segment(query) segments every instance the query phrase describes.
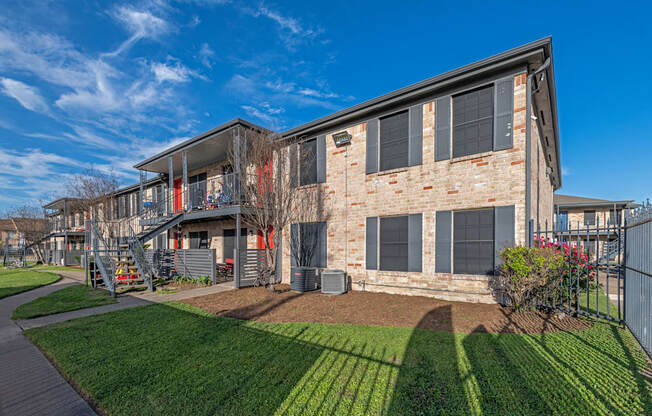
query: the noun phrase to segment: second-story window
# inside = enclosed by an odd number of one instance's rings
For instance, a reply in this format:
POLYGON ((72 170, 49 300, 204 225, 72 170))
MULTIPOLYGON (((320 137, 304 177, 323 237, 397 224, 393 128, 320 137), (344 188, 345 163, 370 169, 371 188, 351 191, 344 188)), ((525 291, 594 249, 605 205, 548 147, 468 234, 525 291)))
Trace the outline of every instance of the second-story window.
POLYGON ((386 117, 380 119, 380 132, 379 136, 380 156, 380 170, 389 170, 408 166, 409 138, 409 114, 407 110, 399 113, 386 117))
POLYGON ((595 225, 596 215, 596 211, 594 210, 585 210, 584 213, 584 225, 595 225))
POLYGON ((493 147, 494 86, 490 85, 482 88, 460 94, 453 97, 453 157, 460 157, 490 151, 493 147))
POLYGON ((299 162, 300 160, 299 183, 301 185, 307 185, 317 183, 317 167, 316 152, 317 148, 316 139, 311 139, 300 144, 299 162))

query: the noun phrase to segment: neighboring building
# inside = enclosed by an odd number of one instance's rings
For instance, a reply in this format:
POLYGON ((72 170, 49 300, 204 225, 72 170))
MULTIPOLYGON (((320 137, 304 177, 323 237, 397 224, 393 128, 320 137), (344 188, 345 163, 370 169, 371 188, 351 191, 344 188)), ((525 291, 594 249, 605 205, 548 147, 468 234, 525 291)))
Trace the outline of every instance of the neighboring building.
POLYGON ((588 228, 616 226, 624 223, 625 214, 629 209, 633 209, 639 206, 632 200, 626 200, 616 201, 566 195, 554 194, 555 227, 558 230, 564 231, 569 229, 588 228))
MULTIPOLYGON (((620 238, 621 233, 627 211, 639 207, 633 200, 623 200, 619 201, 555 194, 554 199, 555 220, 553 224, 547 224, 547 228, 555 230, 559 238, 575 241, 579 240, 581 245, 588 251, 592 259, 598 258, 602 262, 612 261, 617 259, 624 249, 624 243, 620 238)), ((546 226, 542 224, 542 229, 546 226)))
POLYGON ((20 234, 17 229, 12 219, 0 219, 0 247, 18 247, 22 245, 20 234))
MULTIPOLYGON (((494 301, 491 282, 501 249, 516 244, 527 245, 534 224, 553 220, 553 191, 561 186, 558 127, 551 38, 546 38, 384 95, 282 133, 283 139, 316 148, 316 166, 306 168, 317 172, 303 188, 323 194, 327 224, 320 226, 326 236, 319 239, 327 246, 318 262, 323 267, 345 270, 353 282, 353 288, 407 294, 431 295, 442 298, 486 302, 494 301), (334 137, 351 137, 350 144, 337 147, 334 137)), ((287 238, 293 230, 285 230, 284 235, 283 270, 289 270, 292 258, 287 238)))

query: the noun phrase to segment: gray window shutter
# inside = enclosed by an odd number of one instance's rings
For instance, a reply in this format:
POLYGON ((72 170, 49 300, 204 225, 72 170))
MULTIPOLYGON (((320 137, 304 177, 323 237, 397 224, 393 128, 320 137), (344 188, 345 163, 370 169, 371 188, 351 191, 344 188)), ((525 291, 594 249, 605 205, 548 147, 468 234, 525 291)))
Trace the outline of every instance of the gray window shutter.
POLYGON ((450 95, 436 99, 435 103, 436 105, 435 112, 435 161, 450 159, 450 95))
POLYGON ((366 270, 377 270, 378 258, 378 252, 377 248, 378 240, 378 217, 366 217, 366 270))
POLYGON ((495 258, 494 263, 497 270, 500 263, 500 251, 506 248, 515 246, 515 234, 514 230, 515 224, 515 210, 514 206, 503 206, 501 207, 496 207, 494 212, 495 218, 494 225, 494 252, 495 258))
POLYGON ((282 235, 283 234, 279 233, 278 237, 277 254, 276 263, 276 267, 275 274, 276 272, 275 281, 276 283, 280 283, 282 279, 282 257, 283 259, 282 252, 282 235))
POLYGON ((495 84, 494 138, 494 150, 501 150, 508 149, 513 147, 513 77, 497 80, 495 84))
POLYGON ((298 145, 292 143, 290 146, 289 152, 290 164, 291 186, 296 187, 298 186, 298 145))
POLYGON ((378 119, 372 119, 367 122, 366 129, 366 174, 372 173, 376 173, 378 170, 378 119))
POLYGON ((452 213, 451 211, 436 211, 435 258, 435 272, 440 273, 451 273, 451 245, 452 213))
POLYGON ((321 222, 318 224, 319 230, 318 228, 319 260, 319 267, 326 268, 327 266, 327 222, 321 222))
POLYGON ((409 156, 408 166, 416 166, 422 164, 422 153, 423 109, 423 104, 413 106, 409 108, 409 156))
POLYGON ((317 183, 322 183, 326 181, 326 146, 325 135, 321 135, 317 137, 316 143, 317 147, 316 152, 316 157, 317 183))
POLYGON ((297 224, 291 224, 290 236, 291 258, 291 266, 296 268, 297 264, 298 247, 297 246, 299 242, 299 237, 298 233, 299 225, 297 224))
POLYGON ((408 218, 408 272, 422 272, 422 214, 410 214, 408 218))

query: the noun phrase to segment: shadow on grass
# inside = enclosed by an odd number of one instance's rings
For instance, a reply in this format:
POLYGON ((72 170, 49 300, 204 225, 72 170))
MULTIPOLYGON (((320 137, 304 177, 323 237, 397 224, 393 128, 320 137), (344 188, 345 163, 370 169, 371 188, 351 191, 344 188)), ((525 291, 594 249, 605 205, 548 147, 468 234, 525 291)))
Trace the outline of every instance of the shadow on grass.
MULTIPOLYGON (((645 380, 636 378, 642 360, 629 351, 633 347, 618 329, 595 327, 583 332, 559 332, 532 335, 512 334, 488 334, 481 325, 471 334, 453 334, 451 306, 438 307, 426 314, 415 329, 365 326, 291 323, 275 324, 242 321, 210 315, 190 306, 175 303, 152 305, 95 316, 28 331, 28 336, 53 356, 62 371, 111 415, 152 414, 206 415, 211 414, 322 414, 326 415, 391 414, 642 414, 650 410, 650 393, 644 391, 645 380), (449 323, 449 331, 433 331, 420 328, 433 320, 449 323)), ((250 310, 251 316, 261 316, 289 300, 265 301, 250 310)))

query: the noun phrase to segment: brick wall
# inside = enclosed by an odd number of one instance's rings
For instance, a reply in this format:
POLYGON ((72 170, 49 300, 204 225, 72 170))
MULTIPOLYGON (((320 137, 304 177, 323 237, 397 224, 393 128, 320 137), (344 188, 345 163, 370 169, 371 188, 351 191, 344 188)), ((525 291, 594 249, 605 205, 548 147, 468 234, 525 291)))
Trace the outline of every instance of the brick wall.
MULTIPOLYGON (((338 131, 345 130, 352 135, 351 145, 336 149, 330 131, 326 138, 327 175, 325 183, 311 186, 310 190, 320 192, 324 197, 323 205, 328 217, 328 268, 347 270, 354 282, 365 282, 364 290, 371 290, 479 302, 493 302, 489 277, 435 273, 434 255, 435 235, 435 212, 441 210, 458 210, 510 205, 515 205, 515 236, 517 244, 525 244, 525 138, 526 74, 520 74, 514 78, 514 143, 511 149, 468 156, 438 162, 434 162, 434 131, 435 109, 434 102, 427 102, 423 107, 423 144, 422 165, 365 175, 366 123, 360 123, 338 131), (422 213, 422 273, 371 271, 365 269, 365 222, 367 217, 422 213), (369 284, 416 287, 422 290, 382 286, 373 286, 369 284)), ((533 179, 540 188, 540 216, 552 214, 552 188, 549 181, 540 184, 541 174, 533 179)), ((289 229, 283 232, 283 280, 289 280, 290 257, 289 229)), ((363 289, 363 285, 354 283, 353 290, 363 289)))

